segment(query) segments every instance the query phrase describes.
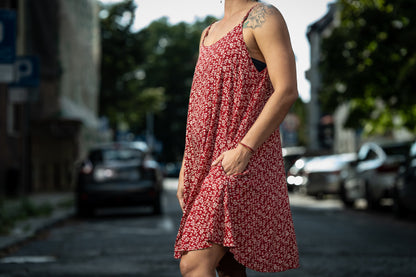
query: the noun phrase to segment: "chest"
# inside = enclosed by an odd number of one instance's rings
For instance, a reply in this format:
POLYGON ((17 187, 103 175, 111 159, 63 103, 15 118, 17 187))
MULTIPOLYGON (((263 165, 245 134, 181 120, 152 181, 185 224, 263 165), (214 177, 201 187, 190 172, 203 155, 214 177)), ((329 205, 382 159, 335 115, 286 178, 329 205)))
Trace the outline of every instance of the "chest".
MULTIPOLYGON (((228 22, 224 23, 218 22, 212 25, 206 32, 205 37, 203 41, 203 46, 209 46, 213 45, 222 40, 228 36, 236 31, 236 28, 241 28, 242 23, 234 22, 228 22)), ((255 37, 254 33, 252 29, 242 28, 242 34, 243 40, 248 51, 251 57, 264 62, 264 58, 260 50, 255 37)))

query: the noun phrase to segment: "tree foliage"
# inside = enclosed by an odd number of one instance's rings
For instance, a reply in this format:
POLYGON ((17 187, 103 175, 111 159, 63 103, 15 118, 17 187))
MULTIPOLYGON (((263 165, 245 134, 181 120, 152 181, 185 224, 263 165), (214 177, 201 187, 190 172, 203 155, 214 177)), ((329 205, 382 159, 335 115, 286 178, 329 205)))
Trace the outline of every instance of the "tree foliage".
POLYGON ((198 55, 200 36, 204 28, 214 21, 214 17, 209 17, 191 24, 181 22, 172 26, 165 17, 151 23, 148 27, 136 32, 132 30, 136 6, 132 0, 128 0, 120 3, 102 6, 101 14, 102 56, 102 79, 101 84, 100 107, 101 114, 109 117, 113 127, 122 122, 127 123, 132 131, 137 134, 143 132, 145 127, 145 114, 150 111, 155 113, 154 128, 156 138, 163 143, 163 154, 162 159, 166 161, 175 161, 180 159, 184 149, 187 108, 190 90, 194 70, 198 55))
POLYGON ((140 80, 140 73, 138 65, 144 62, 145 53, 140 46, 141 42, 139 34, 132 31, 136 6, 132 0, 110 5, 103 5, 100 13, 101 17, 102 61, 101 64, 101 85, 99 106, 100 108, 100 114, 108 117, 111 125, 115 129, 119 123, 126 123, 137 130, 137 127, 143 125, 145 114, 149 111, 159 112, 164 101, 163 88, 159 88, 157 93, 149 95, 140 80))
POLYGON ((143 43, 142 47, 146 54, 145 59, 140 68, 146 74, 145 82, 147 86, 161 86, 165 88, 166 104, 164 111, 156 115, 155 120, 155 131, 156 137, 162 141, 164 147, 163 158, 169 160, 181 160, 184 147, 187 111, 189 96, 195 65, 198 57, 200 36, 204 28, 211 23, 214 19, 213 17, 208 17, 202 21, 199 21, 193 24, 181 23, 174 25, 170 25, 165 17, 151 23, 147 28, 143 29, 140 33, 143 43))
POLYGON ((357 128, 363 127, 367 133, 383 133, 391 129, 405 126, 414 132, 416 131, 416 23, 416 1, 412 0, 338 0, 337 4, 340 12, 340 18, 339 25, 333 29, 331 35, 323 40, 321 68, 323 85, 320 98, 324 111, 330 112, 341 103, 350 100, 352 111, 346 126, 357 128))

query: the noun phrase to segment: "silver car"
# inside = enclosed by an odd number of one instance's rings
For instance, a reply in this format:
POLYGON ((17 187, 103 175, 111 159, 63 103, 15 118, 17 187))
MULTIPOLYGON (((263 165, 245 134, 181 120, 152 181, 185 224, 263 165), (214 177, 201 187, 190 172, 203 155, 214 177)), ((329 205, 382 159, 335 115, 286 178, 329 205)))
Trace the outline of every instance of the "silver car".
POLYGON ((349 168, 344 171, 346 177, 342 184, 341 196, 344 202, 347 206, 352 206, 357 199, 366 199, 368 208, 374 208, 379 207, 383 198, 390 197, 392 193, 395 179, 399 168, 406 158, 410 148, 411 142, 401 142, 381 143, 369 142, 362 145, 358 152, 358 158, 356 162, 351 164, 349 168))
POLYGON ((356 153, 343 153, 345 154, 328 155, 315 157, 309 160, 305 165, 303 170, 306 181, 306 193, 309 195, 315 196, 319 198, 326 194, 339 194, 341 190, 341 185, 343 178, 342 174, 345 166, 356 159, 356 153))

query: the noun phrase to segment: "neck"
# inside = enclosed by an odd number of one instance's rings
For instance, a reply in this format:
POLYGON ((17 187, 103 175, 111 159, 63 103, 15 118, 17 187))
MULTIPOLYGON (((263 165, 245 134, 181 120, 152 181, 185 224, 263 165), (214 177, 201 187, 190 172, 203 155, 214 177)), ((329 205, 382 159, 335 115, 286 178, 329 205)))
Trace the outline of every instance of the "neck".
POLYGON ((256 2, 257 1, 251 0, 225 0, 224 9, 224 18, 233 16, 233 15, 237 13, 248 6, 249 5, 256 2))

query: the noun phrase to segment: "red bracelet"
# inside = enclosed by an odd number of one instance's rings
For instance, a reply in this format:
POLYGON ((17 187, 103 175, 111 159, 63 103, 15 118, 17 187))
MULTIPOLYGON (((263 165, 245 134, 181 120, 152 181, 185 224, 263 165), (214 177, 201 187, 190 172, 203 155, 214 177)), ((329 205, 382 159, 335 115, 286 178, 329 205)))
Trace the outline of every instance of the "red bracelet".
POLYGON ((246 148, 252 153, 256 152, 254 150, 254 149, 249 146, 245 144, 240 141, 239 144, 240 144, 246 148))

